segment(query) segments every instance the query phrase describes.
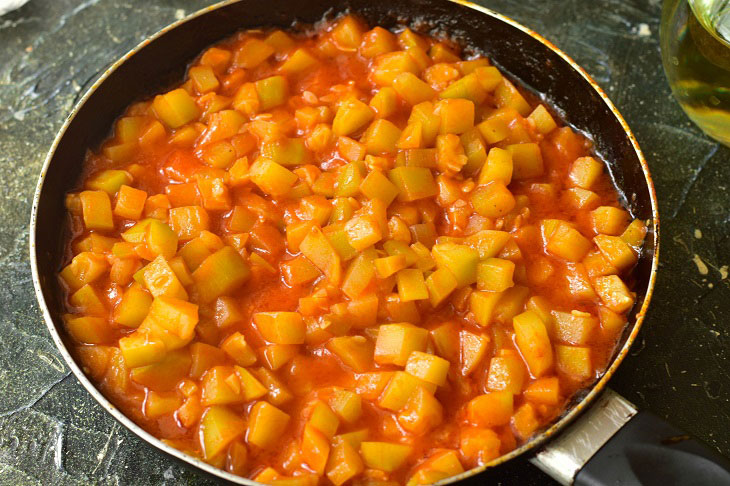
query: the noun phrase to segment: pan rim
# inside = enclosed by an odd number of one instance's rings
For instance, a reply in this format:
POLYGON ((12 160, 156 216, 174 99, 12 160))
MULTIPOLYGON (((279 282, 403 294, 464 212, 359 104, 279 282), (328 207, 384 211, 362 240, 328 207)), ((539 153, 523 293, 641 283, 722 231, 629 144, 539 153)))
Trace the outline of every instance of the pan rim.
MULTIPOLYGON (((55 324, 43 294, 36 255, 36 236, 39 202, 45 183, 47 172, 59 144, 80 110, 107 78, 139 51, 168 32, 194 19, 242 0, 223 0, 193 13, 164 27, 145 39, 109 66, 76 103, 56 135, 44 160, 33 197, 29 231, 29 251, 34 291, 45 322, 58 351, 77 379, 90 395, 114 418, 137 436, 149 444, 181 461, 185 462, 214 476, 239 484, 257 486, 261 484, 251 479, 236 475, 215 467, 162 442, 134 422, 109 401, 84 373, 67 348, 55 324)), ((531 440, 510 452, 483 465, 435 483, 441 485, 450 484, 478 474, 536 449, 575 420, 602 392, 633 344, 644 321, 655 288, 659 259, 659 214, 657 196, 647 162, 632 131, 623 117, 603 90, 582 67, 563 51, 541 35, 520 23, 504 15, 466 0, 445 0, 471 9, 494 18, 519 30, 536 40, 555 53, 583 77, 615 116, 629 140, 639 161, 650 197, 652 218, 649 231, 653 238, 653 252, 650 274, 644 299, 627 338, 599 379, 590 386, 578 403, 563 413, 559 419, 531 440)))

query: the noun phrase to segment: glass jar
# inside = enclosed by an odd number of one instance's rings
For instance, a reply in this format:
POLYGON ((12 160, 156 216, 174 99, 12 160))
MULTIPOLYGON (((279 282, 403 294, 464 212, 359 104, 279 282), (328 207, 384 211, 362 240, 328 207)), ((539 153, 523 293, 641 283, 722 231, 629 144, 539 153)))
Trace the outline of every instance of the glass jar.
POLYGON ((730 147, 730 0, 665 0, 663 5, 660 36, 663 65, 674 95, 686 113, 705 133, 730 147))

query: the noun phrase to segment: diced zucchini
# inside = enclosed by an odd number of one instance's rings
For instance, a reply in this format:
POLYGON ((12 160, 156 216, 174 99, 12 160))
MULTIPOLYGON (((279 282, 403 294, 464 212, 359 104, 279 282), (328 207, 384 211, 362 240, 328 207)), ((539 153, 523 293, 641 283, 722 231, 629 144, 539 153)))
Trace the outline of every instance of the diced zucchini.
POLYGON ((418 269, 404 269, 397 272, 396 277, 398 292, 401 301, 405 302, 417 300, 429 299, 429 293, 424 280, 423 272, 418 269))
POLYGON ((336 486, 340 486, 361 473, 364 469, 364 465, 359 453, 355 446, 346 441, 340 441, 332 448, 326 470, 327 478, 336 486))
POLYGON ((469 100, 461 98, 447 99, 439 101, 437 109, 439 110, 440 122, 439 134, 462 134, 471 129, 474 125, 475 108, 473 102, 469 100))
POLYGON ((274 47, 270 44, 262 40, 255 38, 249 38, 234 52, 234 64, 243 68, 250 69, 255 68, 275 53, 274 47))
POLYGON ((318 59, 306 48, 299 48, 290 54, 284 63, 280 66, 279 70, 285 74, 289 75, 301 73, 310 69, 319 63, 318 59))
POLYGON ((542 176, 544 172, 544 165, 541 151, 538 145, 534 143, 520 143, 506 146, 506 150, 512 155, 513 171, 513 179, 520 180, 538 177, 542 176))
POLYGON ((364 463, 371 468, 389 472, 399 469, 413 452, 412 446, 401 444, 382 442, 361 442, 361 453, 364 463))
POLYGON ((342 336, 340 337, 334 337, 329 340, 326 345, 327 349, 335 355, 346 365, 353 369, 355 372, 360 373, 370 370, 372 366, 373 356, 373 343, 363 336, 342 336))
POLYGON ((288 96, 288 84, 286 78, 282 76, 273 76, 256 81, 254 84, 259 100, 259 109, 265 111, 283 104, 288 96))
POLYGON ((95 190, 93 191, 82 191, 79 196, 81 203, 84 223, 85 227, 90 230, 110 230, 114 229, 114 223, 110 199, 108 193, 102 190, 95 190))
POLYGON ((436 399, 432 393, 422 386, 418 386, 399 413, 397 418, 400 425, 409 432, 416 434, 423 434, 428 432, 438 426, 443 422, 443 408, 440 402, 436 399))
POLYGON ((244 284, 250 277, 251 271, 248 265, 239 254, 232 247, 226 246, 205 259, 192 274, 195 283, 199 298, 201 302, 210 302, 223 295, 228 294, 244 284))
POLYGON ((492 147, 488 153, 486 161, 482 167, 478 179, 478 184, 482 185, 494 181, 500 181, 505 185, 509 185, 512 179, 513 171, 513 161, 511 152, 497 147, 492 147))
POLYGON ((267 341, 278 344, 300 344, 304 343, 306 328, 301 315, 295 312, 260 312, 253 315, 253 319, 258 330, 267 341))
POLYGON ((474 372, 484 359, 489 345, 490 340, 486 335, 473 333, 464 329, 460 334, 461 368, 461 373, 466 376, 474 372))
POLYGON ((596 277, 593 282, 593 287, 605 305, 611 310, 617 313, 623 313, 629 310, 633 305, 635 300, 635 296, 618 276, 614 275, 596 277))
POLYGON ((213 70, 210 66, 193 66, 188 71, 188 75, 193 84, 198 92, 205 93, 216 90, 221 85, 213 70))
POLYGON ((502 296, 502 292, 497 292, 475 291, 470 294, 469 299, 469 307, 477 323, 483 327, 487 327, 492 323, 495 312, 495 309, 502 296))
POLYGON ((540 378, 552 367, 553 361, 553 356, 552 349, 545 325, 541 318, 537 314, 532 311, 526 311, 514 317, 513 324, 515 331, 515 341, 519 349, 529 368, 531 375, 536 378, 540 378))
POLYGON ((487 388, 492 391, 504 391, 513 394, 518 394, 522 392, 526 371, 522 360, 516 352, 511 352, 500 356, 496 356, 491 359, 487 379, 487 388))
POLYGON ((252 165, 249 170, 250 179, 265 193, 275 196, 283 196, 287 195, 298 178, 295 174, 279 164, 270 159, 263 157, 259 157, 252 165))
POLYGON ((455 98, 461 98, 469 100, 478 105, 482 103, 486 97, 486 91, 479 79, 476 73, 471 73, 453 82, 446 88, 439 93, 440 98, 444 99, 455 98))
POLYGON ((444 268, 449 270, 457 280, 459 288, 476 282, 477 276, 477 267, 479 259, 479 253, 468 246, 451 243, 441 243, 433 246, 432 254, 438 268, 444 268))
POLYGON ((362 414, 362 400, 359 395, 351 391, 341 388, 336 388, 334 391, 332 396, 329 400, 329 404, 332 410, 343 420, 348 423, 354 423, 358 421, 362 414))
POLYGON ((313 227, 301 242, 300 247, 302 254, 306 257, 325 274, 332 285, 338 285, 342 277, 342 269, 340 256, 335 250, 327 238, 318 227, 313 227))
POLYGON ((470 197, 472 205, 477 213, 483 216, 491 218, 498 218, 504 216, 515 208, 516 202, 514 197, 507 187, 500 180, 496 180, 485 184, 487 185, 477 187, 472 193, 470 197))
POLYGON ((619 237, 615 236, 601 235, 594 236, 594 242, 602 254, 610 264, 620 271, 630 268, 636 263, 637 258, 632 248, 623 240, 619 237))
POLYGON ((552 116, 545 107, 545 106, 541 104, 536 107, 528 117, 535 125, 535 127, 539 133, 545 135, 549 133, 557 127, 557 125, 552 116))
POLYGON ((368 154, 375 155, 391 154, 396 152, 396 147, 401 135, 401 130, 394 124, 387 119, 379 118, 372 122, 364 134, 362 138, 366 146, 368 154))
POLYGON ((76 316, 69 314, 65 314, 63 318, 66 328, 72 338, 78 342, 88 344, 108 344, 112 339, 112 328, 109 326, 106 318, 90 316, 76 316))
POLYGON ((113 320, 120 325, 131 328, 135 328, 139 326, 146 316, 148 312, 153 300, 152 296, 137 283, 135 282, 125 291, 119 303, 115 308, 113 314, 113 320))
POLYGON ((349 220, 345 225, 345 230, 347 234, 348 243, 357 251, 361 251, 373 245, 381 240, 383 236, 380 226, 371 215, 360 214, 349 220))
POLYGON ((156 96, 153 101, 153 108, 158 118, 171 128, 178 128, 196 119, 200 113, 199 109, 193 98, 182 88, 178 88, 163 95, 156 96))
POLYGON ((569 346, 557 344, 555 347, 556 368, 562 373, 569 376, 573 380, 581 382, 591 378, 593 374, 593 366, 591 356, 591 348, 587 347, 569 346))
POLYGON ((354 98, 349 98, 341 103, 338 109, 332 124, 332 130, 335 135, 340 136, 348 135, 362 128, 372 120, 374 115, 373 111, 369 106, 354 98))
POLYGON ((66 284, 73 290, 79 289, 86 284, 92 283, 104 274, 108 270, 109 266, 104 256, 89 252, 82 252, 75 256, 71 262, 59 274, 66 284))
POLYGON ((381 55, 375 58, 370 74, 370 78, 377 86, 391 86, 397 76, 405 72, 409 72, 417 75, 420 71, 419 67, 412 57, 405 51, 396 51, 381 55))
POLYGON ((410 202, 416 200, 434 196, 439 192, 430 169, 422 167, 408 167, 404 166, 391 169, 388 173, 388 177, 392 183, 396 186, 399 192, 398 197, 400 201, 410 202))
POLYGON ((382 364, 392 364, 404 366, 413 351, 424 351, 428 340, 428 331, 424 329, 405 323, 399 324, 384 324, 379 327, 377 340, 375 346, 374 358, 377 363, 382 364))
POLYGON ((113 197, 120 189, 124 185, 129 185, 132 181, 132 176, 127 171, 121 170, 113 170, 104 170, 96 174, 86 182, 86 187, 91 190, 98 190, 106 192, 109 196, 113 197))
POLYGON ((250 410, 248 422, 247 441, 252 444, 263 449, 271 448, 279 439, 289 423, 290 416, 274 406, 264 401, 258 401, 250 410))
POLYGON ((200 434, 201 446, 204 457, 207 459, 213 458, 219 454, 233 441, 244 433, 246 429, 246 423, 244 419, 240 417, 224 406, 214 406, 209 408, 204 412, 200 422, 200 434))
POLYGON ((592 157, 588 156, 576 159, 573 163, 568 174, 568 178, 574 186, 586 189, 591 189, 602 173, 603 169, 603 165, 592 157))
POLYGON ((450 364, 448 360, 442 358, 434 355, 418 351, 413 351, 407 361, 405 368, 406 372, 427 382, 432 383, 438 386, 442 386, 446 384, 446 379, 450 364))
POLYGON ((513 411, 513 394, 507 391, 494 391, 477 397, 468 402, 467 407, 467 414, 469 421, 475 425, 485 427, 494 427, 508 424, 511 418, 513 411))
POLYGON ((498 258, 489 258, 479 263, 477 269, 477 289, 492 292, 501 292, 513 286, 513 277, 515 269, 515 264, 511 261, 498 258))
POLYGON ((158 338, 151 337, 148 332, 142 332, 135 332, 119 340, 119 348, 125 361, 126 367, 133 368, 149 365, 161 361, 167 351, 164 342, 158 338))
POLYGON ((394 78, 392 85, 398 94, 411 105, 416 105, 422 102, 431 100, 435 97, 436 93, 428 84, 410 72, 403 72, 394 78))
POLYGON ((589 343, 596 332, 598 331, 599 323, 598 319, 590 314, 580 311, 575 310, 571 312, 553 311, 552 314, 555 323, 554 330, 555 336, 560 342, 577 345, 585 345, 589 343))
POLYGON ((378 90, 376 94, 370 100, 369 105, 375 112, 375 116, 378 118, 387 118, 395 112, 398 103, 396 90, 389 86, 384 86, 378 90))

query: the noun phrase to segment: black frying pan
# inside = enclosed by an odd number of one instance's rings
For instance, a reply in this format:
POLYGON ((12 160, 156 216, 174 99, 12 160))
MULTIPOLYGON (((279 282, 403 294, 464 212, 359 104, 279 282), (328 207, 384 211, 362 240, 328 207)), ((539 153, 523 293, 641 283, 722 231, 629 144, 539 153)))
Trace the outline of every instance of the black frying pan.
POLYGON ((240 29, 275 26, 287 28, 296 20, 309 24, 349 9, 373 25, 392 27, 405 23, 416 30, 444 32, 466 46, 486 54, 497 66, 543 97, 570 125, 592 137, 596 150, 607 163, 615 183, 632 215, 648 222, 649 232, 635 272, 636 303, 609 367, 593 386, 575 395, 560 418, 526 444, 487 465, 441 482, 445 484, 473 477, 474 483, 486 480, 476 475, 522 454, 532 454, 531 461, 563 484, 730 484, 729 461, 650 414, 638 411, 628 402, 605 387, 637 335, 652 294, 658 262, 658 205, 647 165, 630 129, 602 90, 571 59, 540 36, 513 21, 481 7, 458 0, 387 0, 308 0, 232 0, 209 7, 161 31, 115 63, 85 94, 56 138, 41 173, 33 205, 30 233, 30 251, 36 294, 49 329, 66 362, 89 393, 122 424, 144 440, 172 456, 220 478, 246 485, 256 482, 224 472, 162 443, 125 417, 92 385, 68 352, 60 316, 63 311, 62 294, 57 279, 66 239, 64 195, 77 184, 86 150, 97 146, 107 137, 113 122, 132 102, 153 95, 183 78, 187 64, 209 45, 222 40, 240 29))

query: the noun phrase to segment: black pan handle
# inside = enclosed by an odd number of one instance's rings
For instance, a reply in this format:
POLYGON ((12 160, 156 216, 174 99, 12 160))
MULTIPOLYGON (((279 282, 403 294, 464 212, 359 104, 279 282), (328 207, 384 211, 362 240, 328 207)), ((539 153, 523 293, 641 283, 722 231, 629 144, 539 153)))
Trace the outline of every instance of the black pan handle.
POLYGON ((730 461, 703 443, 648 412, 640 412, 633 417, 602 447, 590 459, 578 473, 573 484, 580 486, 629 485, 666 486, 680 485, 685 486, 730 486, 730 461))
POLYGON ((622 485, 663 486, 730 486, 730 461, 708 446, 649 412, 637 412, 633 405, 611 390, 607 390, 594 406, 581 416, 562 434, 536 454, 531 461, 562 484, 581 486, 617 486, 622 485))

